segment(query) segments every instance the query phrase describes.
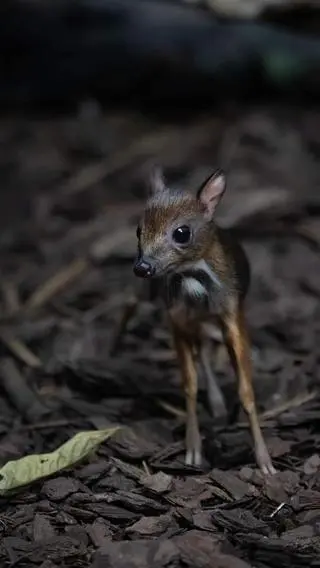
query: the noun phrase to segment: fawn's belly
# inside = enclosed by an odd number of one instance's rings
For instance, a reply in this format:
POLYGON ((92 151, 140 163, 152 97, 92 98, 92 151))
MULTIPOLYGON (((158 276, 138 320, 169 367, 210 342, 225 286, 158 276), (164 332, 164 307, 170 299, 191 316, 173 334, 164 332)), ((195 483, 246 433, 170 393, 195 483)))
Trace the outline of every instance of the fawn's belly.
POLYGON ((220 326, 219 310, 213 312, 203 309, 204 310, 195 309, 178 303, 169 308, 169 313, 170 319, 176 330, 180 331, 180 334, 188 338, 194 342, 200 342, 203 337, 208 337, 215 338, 217 335, 217 330, 220 326))

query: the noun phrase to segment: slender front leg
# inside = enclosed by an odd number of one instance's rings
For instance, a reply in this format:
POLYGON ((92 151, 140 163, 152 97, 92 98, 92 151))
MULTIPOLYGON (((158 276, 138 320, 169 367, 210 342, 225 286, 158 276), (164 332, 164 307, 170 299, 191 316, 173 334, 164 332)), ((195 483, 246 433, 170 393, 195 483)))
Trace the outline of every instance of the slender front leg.
POLYGON ((208 340, 204 339, 200 349, 200 358, 204 375, 206 382, 208 400, 211 413, 215 419, 225 421, 227 417, 227 411, 223 394, 219 386, 211 364, 211 346, 208 340))
POLYGON ((193 346, 191 342, 180 334, 181 332, 173 326, 173 337, 177 354, 186 402, 187 419, 186 428, 186 452, 185 463, 189 465, 200 465, 202 460, 201 449, 201 439, 199 429, 197 413, 197 375, 193 355, 193 346))
POLYGON ((238 306, 233 310, 224 316, 223 323, 225 328, 226 340, 238 379, 239 398, 248 416, 255 447, 255 455, 257 463, 264 474, 274 474, 276 470, 273 466, 260 426, 257 411, 254 393, 253 389, 252 376, 251 353, 249 341, 244 315, 241 307, 238 306))

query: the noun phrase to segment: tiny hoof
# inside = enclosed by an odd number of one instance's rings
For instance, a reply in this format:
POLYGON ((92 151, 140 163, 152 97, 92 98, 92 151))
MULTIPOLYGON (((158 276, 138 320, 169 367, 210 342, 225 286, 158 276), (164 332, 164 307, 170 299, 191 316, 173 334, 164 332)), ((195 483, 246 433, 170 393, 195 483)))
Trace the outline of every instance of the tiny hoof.
POLYGON ((273 475, 276 473, 276 469, 274 467, 268 450, 264 440, 261 440, 260 443, 258 442, 255 449, 256 460, 259 467, 262 473, 267 476, 273 475))
POLYGON ((261 468, 262 473, 267 476, 269 476, 273 475, 277 473, 276 469, 274 467, 271 462, 270 463, 262 465, 261 468))
POLYGON ((187 465, 196 466, 200 466, 202 462, 202 459, 201 452, 196 450, 190 450, 186 452, 185 460, 185 464, 187 465))
POLYGON ((261 471, 265 476, 270 476, 275 474, 276 470, 273 465, 267 449, 265 447, 264 451, 259 452, 258 458, 257 461, 261 471))

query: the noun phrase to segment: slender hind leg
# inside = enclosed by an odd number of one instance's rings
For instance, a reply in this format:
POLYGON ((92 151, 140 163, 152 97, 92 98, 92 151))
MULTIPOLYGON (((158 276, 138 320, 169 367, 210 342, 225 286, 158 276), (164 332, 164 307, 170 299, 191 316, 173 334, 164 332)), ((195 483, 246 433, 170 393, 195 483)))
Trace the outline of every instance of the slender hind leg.
POLYGON ((210 407, 210 411, 215 419, 225 421, 228 415, 223 394, 220 388, 215 374, 212 368, 211 361, 211 356, 212 346, 208 339, 204 339, 200 348, 200 359, 203 372, 206 382, 208 402, 210 407))
POLYGON ((227 344, 230 352, 231 358, 235 368, 238 379, 238 383, 239 397, 248 417, 254 442, 256 461, 264 474, 274 474, 276 470, 273 466, 260 426, 257 411, 252 381, 251 350, 243 312, 241 306, 237 306, 232 311, 225 315, 223 323, 225 330, 227 344))

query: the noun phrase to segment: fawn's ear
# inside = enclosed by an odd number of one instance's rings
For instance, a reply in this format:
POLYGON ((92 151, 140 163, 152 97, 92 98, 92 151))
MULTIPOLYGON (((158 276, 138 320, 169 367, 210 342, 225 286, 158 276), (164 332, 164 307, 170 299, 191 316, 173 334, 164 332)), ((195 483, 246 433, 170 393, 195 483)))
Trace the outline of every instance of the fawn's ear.
POLYGON ((151 171, 149 178, 149 192, 151 195, 155 195, 160 193, 166 190, 166 186, 165 182, 162 168, 158 166, 154 166, 151 171))
POLYGON ((219 169, 214 172, 202 185, 198 191, 197 198, 205 211, 205 215, 208 219, 212 218, 217 207, 225 191, 226 187, 226 179, 225 175, 223 171, 219 169))

